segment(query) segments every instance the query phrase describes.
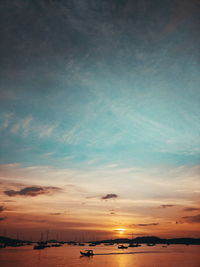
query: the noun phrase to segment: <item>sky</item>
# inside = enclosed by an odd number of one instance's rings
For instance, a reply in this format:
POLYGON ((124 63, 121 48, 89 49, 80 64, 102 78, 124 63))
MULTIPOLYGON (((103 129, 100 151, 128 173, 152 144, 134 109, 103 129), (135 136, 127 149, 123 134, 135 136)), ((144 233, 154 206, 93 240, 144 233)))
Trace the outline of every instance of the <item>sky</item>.
POLYGON ((200 24, 200 3, 196 0, 151 0, 101 0, 8 0, 0 2, 1 43, 0 48, 0 162, 1 194, 0 213, 1 235, 33 239, 48 231, 51 238, 85 240, 150 235, 156 235, 162 237, 200 237, 199 225, 200 221, 200 50, 199 28, 200 24))

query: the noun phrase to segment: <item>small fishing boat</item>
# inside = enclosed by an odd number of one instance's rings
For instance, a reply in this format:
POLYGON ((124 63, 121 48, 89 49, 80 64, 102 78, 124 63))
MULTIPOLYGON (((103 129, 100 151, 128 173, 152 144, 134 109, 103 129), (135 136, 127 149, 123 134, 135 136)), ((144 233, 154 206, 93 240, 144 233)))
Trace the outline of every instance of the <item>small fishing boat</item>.
POLYGON ((128 247, 129 246, 120 245, 119 244, 118 249, 127 249, 128 247))
POLYGON ((83 251, 80 251, 81 256, 93 256, 94 255, 93 250, 87 250, 83 251))

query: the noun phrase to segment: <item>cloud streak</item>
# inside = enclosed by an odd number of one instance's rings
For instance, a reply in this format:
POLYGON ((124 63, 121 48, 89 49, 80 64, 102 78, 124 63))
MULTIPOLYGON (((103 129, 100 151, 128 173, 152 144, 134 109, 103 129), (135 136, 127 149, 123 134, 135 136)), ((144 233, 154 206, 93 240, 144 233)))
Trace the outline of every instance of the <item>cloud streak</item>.
POLYGON ((108 194, 106 195, 101 197, 102 200, 106 200, 119 198, 118 197, 118 195, 116 194, 108 194))
POLYGON ((183 211, 190 212, 195 211, 199 211, 200 209, 200 208, 192 207, 187 207, 189 208, 184 208, 183 211))
POLYGON ((5 210, 6 210, 5 206, 0 206, 0 213, 4 211, 5 210))
POLYGON ((193 223, 200 223, 200 214, 193 216, 185 216, 181 218, 184 220, 184 221, 192 224, 193 223))
POLYGON ((159 206, 164 209, 167 208, 171 208, 176 206, 177 205, 169 204, 164 204, 159 206))
POLYGON ((13 135, 20 136, 20 135, 27 138, 32 135, 42 139, 42 138, 46 138, 52 136, 53 132, 57 127, 57 122, 56 124, 52 124, 44 123, 41 121, 36 120, 33 116, 26 116, 20 117, 15 114, 7 113, 2 116, 0 122, 1 122, 0 131, 5 130, 8 132, 13 135))
POLYGON ((20 196, 35 197, 41 195, 47 195, 60 191, 60 188, 56 187, 43 187, 34 186, 30 187, 26 187, 19 190, 8 190, 4 191, 4 195, 5 194, 10 197, 20 196))
POLYGON ((133 224, 133 226, 142 227, 156 226, 160 225, 158 224, 160 223, 143 223, 145 224, 141 223, 139 224, 133 224))

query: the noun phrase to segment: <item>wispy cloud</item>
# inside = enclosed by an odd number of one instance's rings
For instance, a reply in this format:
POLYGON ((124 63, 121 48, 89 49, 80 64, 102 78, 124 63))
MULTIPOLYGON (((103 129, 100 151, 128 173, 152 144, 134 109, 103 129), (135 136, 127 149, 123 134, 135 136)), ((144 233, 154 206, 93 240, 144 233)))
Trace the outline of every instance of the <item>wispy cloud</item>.
POLYGON ((49 124, 45 122, 39 121, 32 116, 34 115, 29 115, 21 117, 18 116, 13 113, 7 113, 2 115, 1 122, 0 130, 7 130, 10 134, 15 135, 21 135, 24 137, 32 136, 36 136, 39 138, 43 138, 50 137, 55 129, 56 129, 58 125, 57 123, 53 123, 49 124))
POLYGON ((11 125, 11 133, 13 134, 17 134, 21 132, 25 137, 29 132, 31 128, 31 123, 33 120, 32 116, 28 116, 22 119, 18 119, 17 122, 16 121, 12 127, 11 125))
POLYGON ((12 119, 13 115, 13 113, 4 113, 1 115, 0 122, 1 122, 0 127, 0 131, 1 131, 8 128, 9 125, 12 119))
POLYGON ((184 208, 183 211, 190 212, 195 211, 199 211, 200 209, 200 208, 192 207, 186 207, 188 208, 184 208))
POLYGON ((43 138, 51 136, 52 133, 57 126, 57 124, 52 125, 54 124, 50 125, 41 125, 36 128, 37 132, 38 132, 38 136, 41 138, 43 138))
POLYGON ((162 204, 164 205, 160 205, 160 207, 165 209, 166 208, 171 208, 176 206, 177 205, 169 204, 162 204))
POLYGON ((50 157, 54 155, 56 153, 52 151, 53 152, 47 152, 42 155, 42 156, 46 157, 50 157))

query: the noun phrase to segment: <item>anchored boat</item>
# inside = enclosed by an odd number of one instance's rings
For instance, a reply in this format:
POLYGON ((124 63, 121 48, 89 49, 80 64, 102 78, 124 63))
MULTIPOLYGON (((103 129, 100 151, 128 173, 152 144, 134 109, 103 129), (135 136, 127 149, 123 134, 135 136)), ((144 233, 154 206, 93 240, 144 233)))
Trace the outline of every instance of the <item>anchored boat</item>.
POLYGON ((140 247, 141 245, 137 243, 135 244, 136 243, 131 243, 130 242, 129 247, 140 247))
POLYGON ((123 245, 119 245, 118 248, 119 249, 127 249, 128 247, 123 245))

